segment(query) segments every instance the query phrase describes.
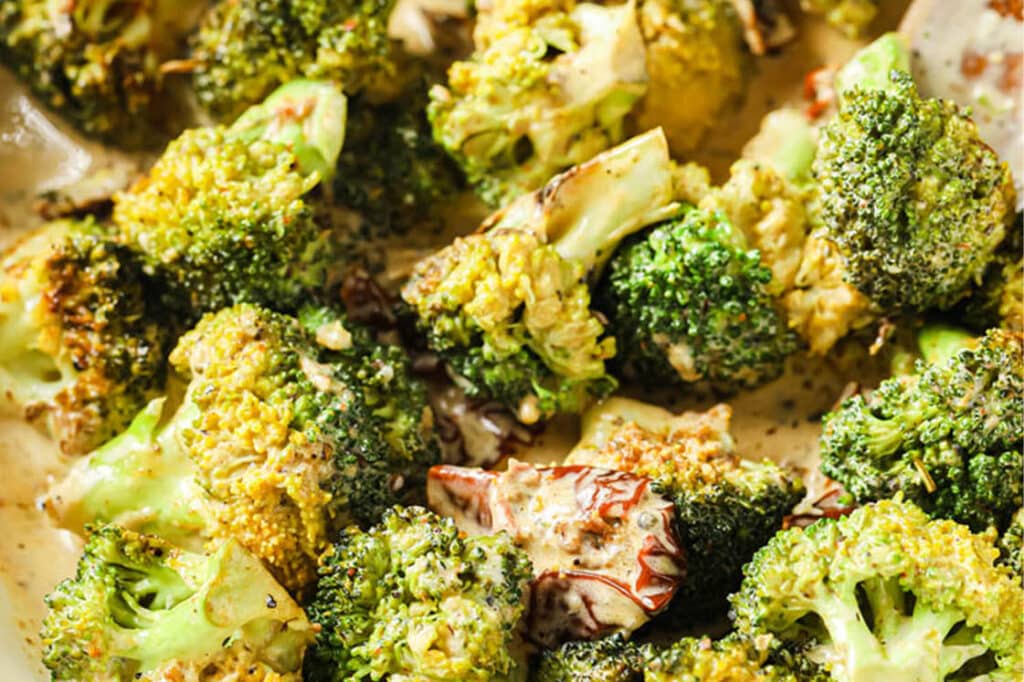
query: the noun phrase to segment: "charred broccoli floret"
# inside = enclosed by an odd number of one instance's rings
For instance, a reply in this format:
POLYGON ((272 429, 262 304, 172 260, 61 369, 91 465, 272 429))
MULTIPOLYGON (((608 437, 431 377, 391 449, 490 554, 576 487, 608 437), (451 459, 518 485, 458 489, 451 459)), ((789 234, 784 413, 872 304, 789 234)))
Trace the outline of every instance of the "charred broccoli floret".
POLYGON ((1000 562, 1008 566, 1020 577, 1024 577, 1024 556, 1022 556, 1022 546, 1024 546, 1024 506, 1014 514, 1008 527, 999 538, 1000 562))
POLYGON ((442 202, 449 201, 462 190, 463 180, 457 168, 441 147, 434 141, 426 113, 426 90, 421 86, 407 90, 397 101, 377 105, 364 95, 350 99, 345 141, 333 183, 334 200, 342 206, 360 212, 374 235, 401 235, 417 228, 439 226, 438 208, 442 202))
POLYGON ((839 113, 823 127, 814 166, 817 189, 818 214, 825 234, 841 251, 847 280, 883 310, 919 310, 950 307, 967 294, 971 286, 980 279, 997 246, 1002 242, 1014 214, 1013 182, 1007 165, 980 139, 977 128, 966 112, 949 100, 921 99, 909 73, 894 70, 884 75, 872 70, 879 64, 867 63, 872 56, 870 47, 836 80, 840 93, 839 113))
POLYGON ((684 156, 696 148, 722 111, 741 97, 745 88, 744 74, 749 69, 742 34, 732 2, 725 0, 642 0, 638 5, 637 13, 645 45, 646 65, 649 81, 645 95, 636 108, 636 122, 640 130, 663 126, 674 156, 684 156))
POLYGON ((605 370, 605 361, 615 354, 614 339, 604 336, 604 326, 590 304, 589 274, 598 268, 621 238, 675 211, 673 171, 663 134, 653 131, 614 148, 552 180, 543 190, 522 197, 488 219, 477 234, 463 238, 419 263, 402 293, 428 343, 444 360, 471 397, 484 396, 498 400, 516 410, 521 421, 532 423, 560 412, 580 412, 592 398, 605 397, 617 383, 605 370))
POLYGON ((257 303, 289 311, 323 287, 337 254, 330 232, 318 223, 312 191, 333 168, 342 144, 345 116, 345 98, 330 84, 296 80, 277 91, 261 105, 250 110, 230 128, 213 127, 188 130, 171 143, 147 175, 127 191, 115 195, 113 219, 124 242, 141 254, 147 269, 167 282, 170 293, 167 301, 194 315, 242 302, 257 303))
POLYGON ((66 479, 51 490, 49 507, 62 525, 77 531, 93 521, 112 522, 153 533, 189 547, 213 538, 232 537, 266 562, 287 588, 299 590, 313 582, 317 555, 327 546, 331 532, 352 522, 373 523, 394 503, 416 500, 426 471, 437 459, 425 389, 411 377, 408 360, 399 349, 375 344, 368 333, 326 310, 305 310, 300 321, 246 304, 205 317, 195 329, 184 335, 170 357, 174 368, 189 382, 182 405, 173 412, 157 400, 136 418, 129 430, 74 466, 66 479))
POLYGON ((130 2, 123 0, 77 0, 73 2, 53 2, 49 0, 7 0, 0 4, 0 55, 45 104, 65 116, 87 134, 121 146, 134 147, 150 145, 173 132, 170 100, 163 91, 164 65, 179 55, 199 11, 206 5, 205 0, 157 0, 153 2, 130 2))
POLYGON ((314 636, 304 612, 256 559, 232 541, 221 542, 206 555, 182 551, 158 538, 108 526, 91 533, 74 577, 61 582, 45 599, 49 610, 42 627, 43 661, 55 681, 154 682, 161 680, 246 680, 272 682, 299 682, 304 650, 314 636))
POLYGON ((567 457, 566 464, 579 464, 629 472, 653 479, 657 490, 674 503, 679 537, 686 552, 687 575, 664 618, 676 624, 703 620, 725 611, 727 595, 739 585, 742 565, 782 526, 783 519, 803 496, 803 485, 770 461, 755 462, 738 458, 730 431, 731 409, 722 404, 707 412, 675 415, 659 408, 623 398, 613 398, 585 414, 582 440, 567 457))
POLYGON ((993 330, 973 349, 963 350, 944 361, 929 365, 920 363, 916 374, 889 379, 870 395, 850 397, 837 411, 825 416, 822 438, 822 471, 842 484, 860 502, 888 498, 900 492, 934 517, 953 519, 979 531, 993 525, 1002 531, 1024 500, 1024 362, 1021 336, 993 330))
POLYGON ((347 0, 341 3, 322 0, 221 0, 205 16, 192 42, 192 58, 195 63, 194 84, 199 102, 218 119, 231 122, 249 107, 257 104, 280 86, 297 79, 334 81, 349 95, 365 92, 376 98, 389 97, 394 93, 402 71, 397 47, 387 34, 388 19, 395 0, 347 0))
POLYGON ((546 650, 542 653, 533 682, 642 682, 644 665, 650 656, 650 647, 638 645, 619 634, 605 638, 591 641, 569 641, 554 649, 546 650))
POLYGON ((171 337, 173 322, 162 315, 136 258, 113 239, 106 229, 91 221, 62 220, 45 225, 21 239, 3 257, 0 267, 0 369, 5 397, 31 421, 42 423, 67 453, 83 453, 96 446, 126 427, 136 412, 162 391, 165 377, 165 356, 171 337))
POLYGON ((553 175, 585 161, 626 138, 624 119, 644 92, 647 80, 644 47, 633 2, 608 7, 568 0, 550 0, 534 3, 500 0, 480 15, 474 38, 476 50, 469 60, 454 63, 449 70, 447 87, 434 86, 429 113, 436 139, 453 157, 486 202, 493 206, 502 205, 519 195, 542 187, 553 175))
POLYGON ((524 679, 525 673, 515 627, 525 609, 526 587, 531 575, 530 562, 506 534, 463 538, 451 521, 419 507, 397 508, 387 512, 379 525, 366 532, 349 528, 323 559, 316 595, 307 610, 311 618, 321 629, 306 661, 306 681, 327 682, 358 680, 402 680, 486 682, 524 679))
POLYGON ((967 527, 948 520, 931 521, 923 511, 908 502, 887 500, 866 506, 839 520, 823 519, 804 530, 793 529, 777 534, 744 569, 744 584, 732 600, 737 630, 746 637, 771 637, 784 646, 804 651, 807 657, 823 666, 837 682, 892 679, 898 680, 1018 679, 1022 673, 1020 604, 1024 601, 1021 585, 1006 568, 994 565, 999 553, 990 535, 973 535, 967 527))
POLYGON ((800 4, 803 10, 809 13, 822 16, 826 21, 849 37, 853 38, 861 35, 873 21, 878 12, 879 6, 879 0, 801 0, 800 4))
POLYGON ((769 290, 773 272, 763 265, 758 251, 747 249, 744 238, 721 212, 687 208, 676 218, 629 239, 613 256, 597 296, 598 306, 608 318, 620 352, 615 361, 627 376, 643 377, 645 381, 670 383, 706 381, 721 389, 749 388, 781 375, 786 358, 796 347, 796 337, 788 328, 769 290))

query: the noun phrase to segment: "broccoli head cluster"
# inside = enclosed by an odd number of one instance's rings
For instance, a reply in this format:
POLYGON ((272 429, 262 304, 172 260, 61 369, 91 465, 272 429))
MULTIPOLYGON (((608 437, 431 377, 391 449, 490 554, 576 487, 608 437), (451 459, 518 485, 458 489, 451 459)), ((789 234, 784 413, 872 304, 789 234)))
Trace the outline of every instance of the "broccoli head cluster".
POLYGON ((977 347, 964 349, 944 361, 919 365, 916 374, 891 378, 868 396, 850 397, 837 411, 825 416, 822 438, 822 471, 839 482, 860 502, 887 498, 900 493, 933 516, 955 520, 979 531, 991 526, 1003 530, 1024 500, 1024 348, 1021 336, 996 329, 985 336, 977 347))
POLYGON ((401 75, 398 49, 387 33, 388 20, 395 0, 347 0, 341 3, 322 0, 221 0, 206 14, 192 41, 192 58, 195 62, 194 87, 199 102, 219 120, 232 121, 250 106, 257 104, 282 84, 304 78, 336 82, 348 94, 366 92, 377 98, 390 98, 401 75))
POLYGON ((181 54, 187 33, 206 3, 201 0, 164 0, 130 3, 105 0, 77 0, 73 2, 52 2, 48 0, 9 0, 0 4, 0 54, 45 104, 62 114, 87 134, 121 146, 134 147, 149 146, 172 132, 174 118, 170 102, 163 89, 164 65, 181 54))
POLYGON ((850 38, 854 38, 862 35, 877 15, 879 7, 879 0, 801 0, 800 4, 803 10, 812 14, 822 16, 827 22, 850 38))
POLYGON ((42 627, 43 661, 54 681, 155 682, 162 680, 216 680, 243 679, 255 682, 299 682, 304 651, 313 638, 313 630, 304 612, 253 556, 232 541, 221 542, 207 554, 184 552, 159 539, 109 526, 93 531, 88 540, 74 576, 60 583, 45 599, 49 610, 42 627))
POLYGON ((345 531, 323 560, 316 595, 307 608, 311 619, 321 629, 306 661, 306 680, 317 682, 394 679, 481 682, 523 679, 525 672, 515 628, 525 609, 527 585, 532 573, 529 560, 506 534, 464 538, 453 522, 419 507, 397 507, 386 513, 380 524, 365 532, 352 528, 345 531))
POLYGON ((170 414, 159 401, 140 414, 129 430, 74 466, 65 481, 50 491, 51 507, 59 522, 75 531, 96 520, 138 528, 183 543, 231 536, 267 563, 286 586, 297 591, 313 583, 316 561, 333 531, 354 522, 372 524, 393 504, 418 499, 427 468, 436 462, 437 452, 424 388, 411 377, 408 360, 400 349, 375 344, 367 333, 329 310, 304 310, 300 320, 245 304, 207 316, 181 339, 170 356, 174 369, 188 384, 182 404, 170 414))
POLYGON ((686 208, 679 217, 628 240, 613 256, 597 296, 599 307, 610 320, 620 353, 615 361, 630 375, 661 383, 706 382, 719 388, 732 389, 753 386, 778 377, 789 354, 796 349, 796 341, 769 290, 773 272, 762 263, 759 252, 746 248, 742 235, 721 212, 686 208))
POLYGON ((838 520, 824 519, 805 529, 793 529, 777 534, 744 569, 743 587, 732 598, 736 629, 742 636, 762 639, 791 653, 800 654, 838 682, 868 679, 931 680, 966 679, 1018 679, 1024 670, 1020 646, 1023 634, 1019 608, 1024 598, 1020 582, 1007 568, 995 564, 999 554, 991 535, 974 535, 967 527, 948 520, 932 520, 915 505, 897 499, 869 504, 838 520))
POLYGON ((137 258, 115 240, 108 230, 89 219, 54 221, 26 235, 2 256, 0 276, 0 373, 4 377, 5 395, 30 421, 40 422, 68 453, 87 452, 126 427, 136 412, 163 390, 167 354, 172 332, 163 316, 137 258))

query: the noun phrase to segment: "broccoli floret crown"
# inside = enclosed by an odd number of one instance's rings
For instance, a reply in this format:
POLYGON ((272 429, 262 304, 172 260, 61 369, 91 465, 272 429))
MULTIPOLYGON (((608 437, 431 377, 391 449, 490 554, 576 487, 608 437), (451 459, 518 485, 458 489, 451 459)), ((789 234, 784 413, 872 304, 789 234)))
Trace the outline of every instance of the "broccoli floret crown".
POLYGON ((597 297, 598 304, 611 321, 620 353, 617 361, 626 373, 650 380, 676 383, 706 380, 720 388, 750 387, 781 375, 785 359, 796 347, 795 335, 789 331, 770 294, 771 271, 762 263, 758 252, 744 247, 743 239, 722 213, 689 208, 678 218, 628 240, 613 257, 597 297))
POLYGON ((82 221, 66 220, 51 223, 27 235, 6 253, 0 266, 0 367, 5 376, 7 396, 20 406, 29 420, 42 420, 67 453, 84 453, 126 427, 136 412, 162 389, 165 376, 165 356, 173 327, 155 304, 152 287, 135 256, 116 242, 110 232, 90 219, 82 221))
POLYGON ((200 103, 218 119, 231 122, 250 106, 258 103, 280 85, 299 78, 321 79, 338 83, 348 95, 365 91, 381 96, 389 93, 400 76, 395 44, 387 36, 388 19, 395 0, 348 0, 344 2, 328 2, 324 0, 240 0, 220 2, 206 14, 192 42, 193 58, 198 65, 194 75, 195 90, 200 103))
POLYGON ((1000 537, 998 544, 1000 551, 1000 562, 1007 566, 1016 573, 1019 578, 1024 578, 1024 555, 1021 550, 1024 546, 1024 506, 1016 512, 1011 520, 1010 524, 1000 537))
POLYGON ((951 101, 921 98, 909 74, 893 70, 886 87, 854 88, 843 92, 839 113, 823 128, 814 169, 818 184, 818 211, 827 236, 839 246, 845 260, 847 280, 883 309, 921 310, 954 305, 982 275, 998 244, 1003 240, 1014 213, 1013 182, 1008 168, 980 138, 974 122, 951 101))
POLYGON ((452 521, 418 507, 397 507, 386 513, 380 524, 366 532, 353 528, 344 531, 335 546, 325 555, 315 597, 308 608, 311 619, 321 627, 316 644, 307 658, 306 680, 331 681, 398 678, 436 681, 458 679, 468 682, 506 679, 518 669, 515 627, 525 608, 526 585, 532 574, 529 560, 505 534, 462 538, 452 521))
POLYGON ((934 517, 951 518, 980 531, 991 525, 1003 530, 1024 499, 1024 362, 1021 336, 997 330, 985 336, 976 349, 966 348, 944 362, 928 365, 919 362, 917 374, 889 379, 868 397, 861 395, 846 400, 838 411, 826 415, 822 435, 822 470, 861 502, 891 497, 900 492, 934 517))
POLYGON ((827 682, 828 676, 821 673, 815 674, 812 670, 797 672, 777 663, 769 662, 769 650, 765 647, 759 647, 757 643, 735 635, 714 641, 706 637, 685 637, 658 651, 645 666, 643 682, 827 682))
POLYGON ((298 682, 304 649, 312 638, 310 624, 300 608, 253 557, 232 542, 223 543, 209 555, 184 553, 161 539, 107 526, 91 533, 74 577, 61 582, 46 599, 49 610, 42 627, 43 661, 55 680, 96 680, 100 682, 129 682, 135 680, 198 679, 209 671, 243 670, 255 681, 298 682))
POLYGON ((786 645, 803 648, 810 659, 820 662, 838 682, 866 679, 944 680, 991 674, 992 679, 1016 679, 1022 673, 1020 604, 1024 598, 1021 586, 1008 569, 994 565, 999 554, 991 535, 975 535, 965 526, 946 520, 931 521, 916 505, 900 500, 886 500, 862 507, 840 520, 820 520, 805 530, 792 529, 777 534, 744 569, 744 583, 732 600, 737 630, 748 637, 770 636, 786 645))
POLYGON ((608 637, 591 641, 576 640, 567 642, 554 649, 547 649, 542 653, 533 682, 640 682, 645 662, 650 656, 651 647, 635 644, 619 633, 608 637))

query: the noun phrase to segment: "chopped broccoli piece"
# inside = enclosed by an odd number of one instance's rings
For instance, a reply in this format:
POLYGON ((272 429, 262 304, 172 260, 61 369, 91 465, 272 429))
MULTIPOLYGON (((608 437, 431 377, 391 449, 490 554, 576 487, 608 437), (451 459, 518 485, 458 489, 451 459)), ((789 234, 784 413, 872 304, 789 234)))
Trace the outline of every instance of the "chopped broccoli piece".
POLYGON ((218 127, 189 130, 174 140, 145 177, 129 190, 115 195, 113 219, 123 240, 141 254, 147 268, 168 283, 168 302, 194 316, 246 301, 289 311, 323 288, 338 254, 332 235, 316 218, 316 203, 311 193, 321 181, 325 169, 333 169, 343 138, 345 99, 333 86, 325 83, 294 81, 278 91, 228 129, 218 127))
POLYGON ((1024 502, 1024 367, 1021 337, 995 330, 984 337, 976 349, 964 349, 946 361, 929 365, 920 363, 917 374, 889 379, 869 396, 853 396, 825 418, 822 437, 822 471, 842 484, 860 502, 891 497, 899 492, 936 518, 950 518, 979 531, 991 525, 1004 530, 1013 514, 1024 502))
POLYGON ((750 66, 744 46, 743 34, 732 2, 724 0, 641 0, 637 12, 646 52, 646 65, 649 81, 645 95, 636 108, 636 125, 641 130, 663 126, 674 156, 685 156, 695 149, 724 110, 741 98, 745 89, 745 76, 750 66))
POLYGON ((426 117, 426 90, 422 87, 411 88, 394 102, 375 104, 364 94, 351 99, 345 141, 333 184, 334 200, 341 205, 359 212, 370 227, 370 234, 386 236, 404 234, 418 229, 439 227, 441 220, 438 211, 441 202, 451 200, 462 188, 463 180, 458 169, 440 146, 433 140, 429 122, 426 117))
POLYGON ((1024 555, 1022 555, 1022 546, 1024 546, 1024 507, 1021 507, 1012 518, 1010 524, 1000 537, 998 543, 1000 551, 1000 562, 1008 566, 1020 577, 1024 578, 1024 555))
POLYGON ((365 92, 376 98, 390 98, 400 80, 402 72, 399 50, 387 34, 388 19, 395 4, 394 0, 348 0, 344 2, 328 2, 324 0, 221 0, 205 16, 192 42, 192 57, 195 62, 194 85, 198 101, 218 120, 231 122, 249 107, 257 104, 280 86, 297 79, 313 79, 335 82, 349 95, 365 92))
POLYGON ((643 678, 643 668, 650 655, 650 648, 633 643, 620 634, 592 641, 569 641, 554 649, 545 650, 541 656, 533 682, 641 682, 643 678))
POLYGON ((139 262, 129 251, 117 244, 107 230, 91 220, 64 220, 50 223, 28 234, 7 251, 0 262, 0 374, 3 378, 5 398, 15 404, 29 420, 41 422, 67 453, 85 453, 126 427, 135 413, 164 388, 165 355, 171 339, 173 323, 161 314, 139 262))
POLYGON ((316 560, 332 532, 353 522, 374 523, 392 504, 418 500, 427 469, 438 457, 424 388, 410 374, 409 362, 400 349, 375 344, 368 333, 329 311, 309 309, 299 320, 243 304, 206 317, 195 329, 184 335, 170 357, 175 369, 189 381, 183 404, 170 415, 159 400, 139 415, 129 430, 82 461, 50 492, 51 509, 61 525, 78 531, 93 521, 112 522, 153 533, 188 547, 212 538, 232 537, 263 560, 287 587, 300 591, 314 580, 316 560))
POLYGON ((463 538, 451 521, 419 507, 397 508, 387 512, 379 525, 366 532, 349 528, 324 558, 315 597, 308 607, 309 616, 321 629, 306 661, 306 680, 313 682, 391 679, 480 682, 522 679, 525 672, 515 628, 525 609, 527 582, 531 576, 530 562, 506 534, 463 538))
POLYGON ((542 3, 503 1, 481 14, 474 36, 476 49, 469 61, 456 62, 449 70, 447 87, 434 86, 429 113, 436 139, 454 158, 484 200, 492 206, 502 205, 521 194, 538 189, 554 175, 589 159, 626 138, 624 120, 645 91, 647 81, 644 47, 633 2, 608 7, 568 0, 550 0, 542 3))
POLYGON ((981 284, 954 313, 967 324, 981 332, 994 327, 1000 327, 1011 332, 1024 333, 1024 227, 1021 214, 1017 214, 1016 223, 990 263, 981 284))
POLYGON ((731 408, 722 404, 705 413, 673 414, 659 408, 623 398, 611 398, 585 414, 582 440, 566 458, 566 464, 580 464, 629 472, 653 479, 656 489, 674 503, 679 537, 686 552, 687 575, 663 619, 676 624, 700 621, 725 613, 727 595, 739 585, 742 565, 782 526, 783 519, 803 496, 803 485, 770 461, 755 462, 738 458, 730 432, 731 408))
POLYGON ((809 13, 822 16, 827 22, 850 38, 855 38, 862 35, 877 15, 879 6, 879 0, 801 0, 800 4, 803 10, 809 13))
POLYGON ((1022 673, 1020 604, 1024 601, 1021 585, 1006 568, 994 565, 999 553, 990 535, 975 535, 966 527, 948 520, 933 520, 909 502, 887 500, 866 506, 839 520, 823 519, 804 530, 793 529, 777 534, 745 568, 742 588, 732 599, 737 630, 747 637, 770 637, 820 663, 837 682, 884 680, 1018 679, 1022 673))
POLYGON ((589 274, 597 270, 621 238, 674 212, 673 170, 664 137, 658 130, 633 139, 552 180, 545 188, 517 200, 485 221, 480 232, 461 239, 419 263, 402 293, 430 347, 441 355, 470 397, 487 396, 514 408, 522 422, 532 423, 560 412, 580 412, 591 399, 605 397, 617 384, 606 372, 604 361, 614 355, 614 339, 604 337, 604 326, 590 304, 589 274))
POLYGON ((643 682, 827 682, 828 676, 806 661, 796 670, 785 665, 769 661, 769 649, 759 648, 758 643, 731 634, 724 639, 713 641, 706 637, 686 637, 657 652, 645 666, 643 682))
POLYGON ((159 538, 107 526, 90 534, 74 577, 61 582, 45 599, 49 610, 42 627, 43 661, 54 680, 116 682, 173 680, 221 680, 236 679, 299 682, 304 650, 313 638, 312 627, 301 609, 256 559, 231 540, 219 544, 208 554, 189 553, 175 548, 159 538))
POLYGON ((946 363, 959 354, 962 350, 976 348, 978 344, 978 338, 961 328, 950 325, 938 323, 929 323, 919 330, 916 335, 916 342, 922 360, 928 364, 946 363))
POLYGON ((724 390, 755 386, 780 376, 787 356, 796 348, 796 336, 789 331, 768 288, 773 274, 762 263, 758 251, 746 249, 743 238, 722 213, 688 208, 677 218, 631 238, 615 253, 597 297, 599 307, 609 319, 620 352, 615 361, 627 375, 667 384, 704 381, 724 390))
POLYGON ((846 279, 882 309, 919 310, 950 307, 966 295, 974 282, 979 281, 998 244, 1003 240, 1014 214, 1013 185, 1009 169, 980 138, 974 122, 951 101, 920 98, 909 74, 893 70, 886 84, 876 84, 864 77, 842 93, 839 112, 823 129, 814 168, 817 183, 819 215, 826 235, 842 251, 846 279))
POLYGON ((63 115, 87 134, 124 147, 147 147, 174 133, 174 125, 182 117, 172 114, 174 104, 163 88, 163 65, 181 54, 184 40, 205 4, 205 0, 156 0, 152 2, 118 2, 110 0, 76 0, 72 2, 54 2, 50 0, 6 0, 0 4, 0 56, 46 105, 63 115))

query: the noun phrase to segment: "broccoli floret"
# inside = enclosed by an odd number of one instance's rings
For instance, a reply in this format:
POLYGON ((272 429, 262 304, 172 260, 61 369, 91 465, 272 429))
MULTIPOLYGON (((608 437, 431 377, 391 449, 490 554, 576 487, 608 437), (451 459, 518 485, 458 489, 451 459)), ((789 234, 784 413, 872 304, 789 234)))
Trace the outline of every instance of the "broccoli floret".
POLYGON ((172 142, 150 171, 132 189, 115 195, 113 219, 124 242, 141 254, 147 269, 167 282, 169 290, 168 303, 194 315, 242 302, 257 303, 288 311, 323 288, 338 251, 330 233, 316 218, 316 203, 311 193, 334 165, 342 143, 345 114, 345 98, 330 84, 297 80, 281 88, 263 104, 247 112, 233 127, 191 129, 172 142))
POLYGON ((307 610, 311 618, 321 629, 306 661, 306 679, 315 682, 393 679, 433 681, 453 680, 486 682, 521 679, 526 676, 515 628, 525 609, 527 583, 532 574, 529 561, 506 534, 462 538, 453 522, 419 507, 396 508, 386 513, 381 523, 365 533, 350 527, 323 559, 316 595, 307 610))
POLYGON ((650 656, 650 647, 635 644, 619 634, 592 641, 569 641, 554 649, 545 650, 541 656, 532 682, 642 682, 644 665, 650 656))
POLYGON ((245 680, 273 682, 299 682, 304 650, 313 638, 312 629, 302 610, 257 560, 232 541, 220 543, 207 554, 184 552, 157 538, 106 525, 89 536, 75 576, 62 582, 45 598, 49 611, 42 625, 43 662, 55 680, 113 682, 173 680, 245 680))
POLYGON ((1024 227, 1021 223, 1021 214, 1017 215, 1016 223, 996 253, 995 257, 989 264, 980 287, 953 312, 957 318, 981 332, 994 327, 1000 327, 1011 332, 1024 333, 1024 255, 1024 227))
POLYGON ((722 389, 748 388, 780 376, 786 358, 796 347, 796 336, 789 330, 768 289, 773 273, 762 264, 758 251, 747 249, 743 238, 722 213, 688 208, 677 218, 627 240, 610 261, 606 277, 597 295, 598 306, 609 319, 620 352, 615 361, 626 375, 667 384, 704 381, 722 389))
POLYGON ((1024 506, 1014 514, 1009 525, 999 538, 998 544, 1000 551, 1000 563, 1007 565, 1020 577, 1024 578, 1024 556, 1022 556, 1022 546, 1024 546, 1024 506))
POLYGON ((640 130, 663 126, 674 156, 681 157, 692 152, 725 109, 740 99, 745 89, 745 74, 750 70, 742 33, 732 2, 725 0, 641 0, 637 12, 646 52, 646 65, 649 81, 645 95, 636 108, 636 124, 640 130))
POLYGON ((656 490, 674 503, 679 537, 686 552, 687 574, 664 618, 675 624, 696 622, 724 613, 727 595, 739 585, 742 565, 782 526, 783 519, 803 496, 803 485, 770 461, 755 462, 738 458, 730 431, 731 408, 721 404, 704 413, 673 414, 659 408, 623 398, 613 398, 585 414, 582 440, 567 457, 566 464, 579 464, 629 472, 653 479, 656 490))
POLYGON ((804 650, 809 658, 820 663, 836 681, 885 680, 1018 679, 1022 673, 1020 604, 1024 602, 1024 593, 1007 568, 993 565, 999 555, 990 535, 973 535, 968 528, 948 520, 933 520, 909 502, 887 500, 868 505, 839 520, 823 519, 804 530, 793 529, 777 534, 745 568, 742 588, 732 599, 736 628, 748 637, 770 637, 791 648, 804 650))
POLYGON ((0 371, 5 399, 15 405, 28 420, 42 423, 67 453, 85 453, 126 427, 136 412, 164 388, 166 352, 171 338, 173 322, 161 314, 139 262, 129 251, 117 244, 107 230, 91 220, 62 220, 45 225, 24 237, 5 254, 0 262, 0 371))
POLYGON ((770 660, 770 651, 759 642, 732 635, 715 642, 706 637, 685 637, 658 651, 645 665, 643 682, 827 682, 829 677, 807 661, 801 661, 801 666, 794 668, 770 660))
POLYGON ((353 522, 375 523, 392 504, 418 500, 427 469, 438 457, 424 388, 411 376, 409 362, 401 350, 372 343, 368 333, 328 311, 307 309, 299 320, 243 304, 204 318, 196 328, 182 337, 170 360, 188 384, 182 405, 172 413, 158 400, 139 415, 129 430, 74 466, 66 479, 50 491, 50 507, 61 525, 78 531, 92 521, 113 522, 157 534, 189 547, 212 538, 232 537, 263 560, 286 586, 299 591, 314 580, 316 560, 332 532, 353 522))
POLYGON ((428 111, 436 139, 450 153, 486 202, 497 207, 522 194, 539 188, 554 175, 586 160, 626 138, 624 120, 644 93, 647 80, 644 47, 633 3, 607 7, 570 0, 553 0, 542 2, 503 1, 481 14, 474 36, 476 50, 470 59, 450 66, 447 87, 434 86, 428 111))
POLYGON ((976 126, 952 101, 921 98, 909 74, 893 70, 881 84, 866 78, 840 79, 840 112, 823 128, 814 167, 818 193, 817 202, 824 233, 842 252, 846 280, 884 310, 919 310, 950 307, 966 295, 973 284, 979 280, 1005 234, 1014 214, 1013 182, 1007 165, 980 139, 976 126))
POLYGON ((605 370, 605 361, 614 355, 614 339, 604 336, 604 325, 591 307, 587 276, 598 268, 621 238, 675 211, 672 167, 663 133, 656 130, 633 139, 552 180, 543 190, 522 197, 488 219, 478 233, 463 238, 419 263, 402 293, 430 347, 440 354, 469 396, 494 398, 515 410, 522 422, 532 423, 560 412, 580 412, 591 399, 607 396, 617 383, 605 370))
POLYGON ((350 99, 345 141, 333 184, 334 200, 341 205, 359 212, 370 227, 370 234, 386 236, 404 234, 419 228, 440 227, 439 205, 461 192, 463 182, 460 172, 441 147, 434 141, 425 111, 427 102, 426 89, 420 86, 411 88, 394 102, 375 104, 364 94, 350 99))
POLYGON ((195 63, 194 86, 199 102, 219 120, 231 122, 247 108, 260 102, 279 86, 301 78, 336 82, 348 95, 365 92, 376 99, 391 98, 402 77, 400 54, 396 45, 387 35, 388 19, 395 4, 394 0, 348 0, 344 2, 328 2, 324 0, 221 0, 205 16, 192 42, 192 58, 195 63))
POLYGON ((888 379, 871 396, 855 395, 825 417, 821 442, 823 472, 841 483, 857 500, 866 501, 891 497, 900 492, 934 517, 953 519, 979 531, 991 525, 1005 530, 1010 518, 1024 501, 1024 367, 1021 336, 995 330, 984 337, 977 348, 963 350, 946 361, 928 365, 919 363, 917 374, 888 379))
POLYGON ((800 4, 803 10, 809 13, 822 16, 827 22, 850 38, 855 38, 861 36, 872 22, 877 14, 879 6, 879 0, 801 0, 800 4))
POLYGON ((109 0, 77 0, 73 2, 53 2, 49 0, 7 0, 0 4, 0 56, 46 105, 62 114, 87 134, 124 147, 148 146, 175 132, 173 124, 182 117, 172 115, 173 103, 163 88, 165 65, 180 54, 185 38, 205 4, 205 0, 157 0, 153 2, 116 2, 109 0))

